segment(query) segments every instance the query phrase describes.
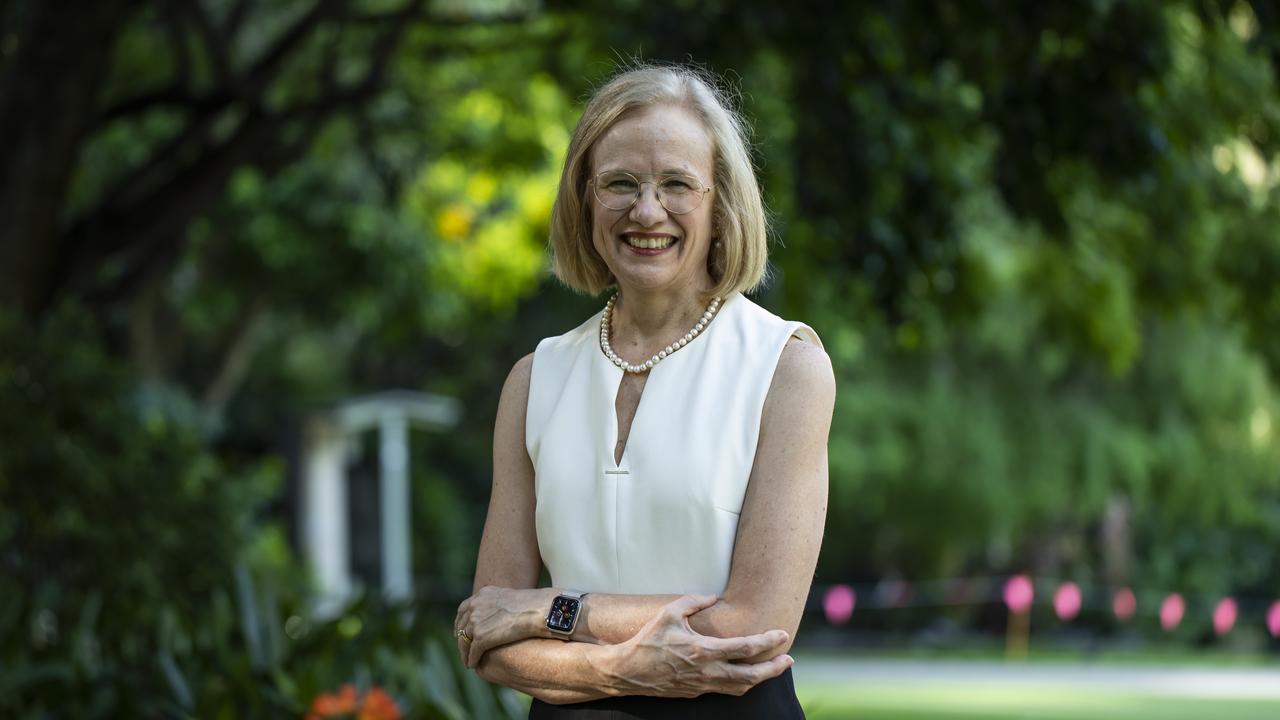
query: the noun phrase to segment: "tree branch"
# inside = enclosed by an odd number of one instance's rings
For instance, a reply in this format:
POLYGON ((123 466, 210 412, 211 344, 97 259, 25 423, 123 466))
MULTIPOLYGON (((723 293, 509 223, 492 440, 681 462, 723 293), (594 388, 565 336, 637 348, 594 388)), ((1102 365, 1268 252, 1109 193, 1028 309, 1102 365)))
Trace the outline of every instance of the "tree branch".
POLYGON ((234 38, 238 33, 241 25, 247 14, 249 4, 249 0, 237 0, 228 13, 222 29, 222 36, 228 38, 234 38))
MULTIPOLYGON (((62 238, 63 255, 81 261, 64 278, 85 278, 107 259, 128 249, 121 271, 104 286, 88 290, 96 295, 117 298, 127 291, 129 281, 158 261, 177 261, 172 250, 185 244, 185 228, 191 219, 213 206, 235 168, 254 164, 270 175, 305 151, 317 131, 333 114, 365 104, 381 90, 391 61, 412 19, 420 14, 425 0, 412 0, 391 16, 377 40, 367 73, 354 84, 276 113, 267 113, 261 103, 251 103, 231 137, 215 144, 208 136, 220 110, 231 109, 234 100, 227 94, 217 99, 221 102, 204 101, 207 109, 114 190, 96 209, 79 219, 62 238), (298 139, 285 143, 281 135, 295 123, 303 123, 298 139)), ((283 48, 296 47, 320 20, 330 2, 321 2, 292 28, 254 67, 255 83, 268 78, 283 62, 283 48)))
POLYGON ((232 67, 228 50, 229 38, 221 33, 220 29, 216 27, 205 11, 200 2, 192 0, 178 3, 178 7, 182 9, 191 20, 204 45, 214 71, 215 81, 226 87, 235 88, 238 84, 237 79, 232 67))
POLYGON ((135 95, 112 104, 99 113, 94 127, 104 127, 118 120, 145 113, 160 107, 171 106, 179 109, 197 112, 210 106, 211 97, 194 96, 184 82, 175 82, 169 85, 135 95))
POLYGON ((165 3, 163 15, 165 19, 175 64, 175 85, 182 87, 188 87, 191 82, 191 69, 192 65, 190 49, 185 36, 185 30, 183 26, 178 6, 172 2, 165 3))
POLYGON ((247 81, 245 90, 251 93, 253 98, 259 98, 265 89, 275 77, 290 54, 306 40, 324 20, 337 15, 337 6, 345 4, 345 0, 317 0, 316 4, 287 30, 267 52, 254 64, 246 75, 247 81))
POLYGON ((313 8, 290 27, 278 40, 275 45, 260 58, 243 78, 237 78, 234 84, 220 87, 193 102, 193 106, 202 110, 180 133, 154 153, 148 161, 121 180, 110 196, 103 199, 103 208, 118 204, 128 204, 130 200, 146 194, 149 189, 168 182, 165 171, 178 158, 189 155, 192 147, 204 145, 214 123, 238 101, 250 108, 260 107, 267 87, 283 65, 290 52, 302 43, 332 11, 333 6, 343 0, 319 0, 313 8))
POLYGON ((260 292, 242 308, 232 329, 229 339, 223 345, 226 349, 209 384, 202 395, 201 404, 202 410, 209 415, 220 415, 242 383, 250 368, 253 354, 258 344, 259 335, 256 331, 260 325, 267 306, 265 294, 260 292))

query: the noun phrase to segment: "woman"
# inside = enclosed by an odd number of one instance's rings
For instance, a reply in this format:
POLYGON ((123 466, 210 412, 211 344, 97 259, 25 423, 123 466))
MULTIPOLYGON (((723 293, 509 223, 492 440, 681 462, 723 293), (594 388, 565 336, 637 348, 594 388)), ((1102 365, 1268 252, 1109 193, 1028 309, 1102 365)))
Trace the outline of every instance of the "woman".
POLYGON ((821 543, 827 494, 827 440, 835 392, 831 363, 812 329, 774 316, 740 294, 760 284, 767 264, 765 215, 742 124, 710 82, 682 67, 645 67, 621 73, 599 90, 588 104, 571 141, 551 224, 555 273, 570 287, 593 294, 617 287, 605 308, 570 333, 544 340, 514 367, 504 385, 495 427, 493 489, 477 564, 474 595, 461 604, 455 624, 461 655, 483 678, 533 695, 530 718, 649 717, 801 718, 787 655, 805 604, 821 543), (545 563, 553 587, 536 587, 545 563))

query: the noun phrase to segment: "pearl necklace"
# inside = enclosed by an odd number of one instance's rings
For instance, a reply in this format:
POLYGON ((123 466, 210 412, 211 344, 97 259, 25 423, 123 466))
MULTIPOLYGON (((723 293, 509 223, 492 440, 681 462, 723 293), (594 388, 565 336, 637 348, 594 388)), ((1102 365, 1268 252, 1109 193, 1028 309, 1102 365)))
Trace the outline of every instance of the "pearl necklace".
POLYGON ((699 320, 690 331, 643 363, 635 365, 628 363, 614 352, 609 342, 610 329, 614 305, 618 296, 616 292, 608 301, 601 320, 600 335, 600 347, 607 358, 614 364, 626 372, 640 374, 649 371, 660 361, 684 346, 701 333, 716 314, 722 301, 719 296, 714 297, 708 307, 699 320))

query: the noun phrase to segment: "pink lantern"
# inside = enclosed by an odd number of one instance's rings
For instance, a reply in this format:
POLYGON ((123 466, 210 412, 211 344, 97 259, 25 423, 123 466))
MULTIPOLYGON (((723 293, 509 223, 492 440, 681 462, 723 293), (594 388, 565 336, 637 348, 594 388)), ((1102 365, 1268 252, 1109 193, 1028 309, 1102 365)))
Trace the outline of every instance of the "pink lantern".
POLYGON ((1277 600, 1269 607, 1266 618, 1267 626, 1272 637, 1280 637, 1280 600, 1277 600))
POLYGON ((1131 589, 1127 587, 1123 587, 1116 592, 1113 599, 1113 610, 1116 617, 1120 622, 1127 622, 1134 616, 1136 609, 1136 599, 1135 595, 1131 589))
POLYGON ((1172 593, 1165 598, 1161 605, 1159 614, 1162 628, 1167 632, 1176 628, 1180 623, 1185 612, 1185 603, 1181 595, 1177 593, 1172 593))
POLYGON ((1029 577, 1025 575, 1017 575, 1010 578, 1006 583, 1003 590, 1003 599, 1011 613, 1020 614, 1027 612, 1030 608, 1034 598, 1034 587, 1029 577))
POLYGON ((1225 597, 1216 605, 1213 614, 1213 623, 1215 635, 1222 636, 1230 632, 1237 620, 1238 610, 1236 601, 1230 597, 1225 597))
POLYGON ((842 625, 850 619, 856 604, 856 593, 849 585, 836 585, 829 588, 824 595, 823 604, 825 614, 828 622, 833 625, 842 625))
POLYGON ((1069 622, 1077 616, 1081 608, 1082 602, 1081 592, 1077 584, 1073 582, 1066 582, 1059 586, 1054 595, 1053 602, 1056 615, 1062 622, 1069 622))

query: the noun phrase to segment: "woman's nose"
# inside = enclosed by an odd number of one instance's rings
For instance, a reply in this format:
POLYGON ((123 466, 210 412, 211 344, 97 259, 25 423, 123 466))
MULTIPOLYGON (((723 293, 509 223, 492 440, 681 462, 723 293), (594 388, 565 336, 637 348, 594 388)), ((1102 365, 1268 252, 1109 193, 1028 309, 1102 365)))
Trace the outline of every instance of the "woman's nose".
POLYGON ((656 187, 649 183, 642 183, 639 194, 632 208, 631 215, 633 220, 645 225, 652 225, 664 219, 666 212, 659 199, 656 187))

